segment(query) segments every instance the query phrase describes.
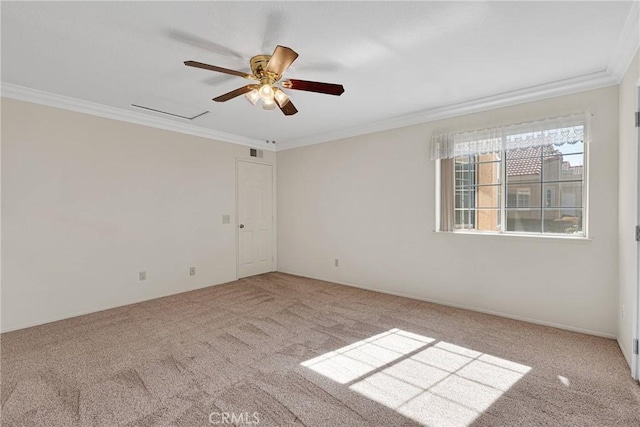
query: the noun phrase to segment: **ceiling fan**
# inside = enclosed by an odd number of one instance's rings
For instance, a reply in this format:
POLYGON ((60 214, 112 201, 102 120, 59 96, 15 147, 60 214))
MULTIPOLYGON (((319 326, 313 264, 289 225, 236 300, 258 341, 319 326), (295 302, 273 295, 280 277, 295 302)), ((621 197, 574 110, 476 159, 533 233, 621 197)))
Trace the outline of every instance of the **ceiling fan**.
POLYGON ((244 94, 247 100, 255 106, 260 99, 264 110, 273 110, 277 105, 286 116, 295 115, 298 111, 291 101, 289 97, 281 88, 308 91, 339 96, 344 92, 343 85, 292 79, 281 81, 282 75, 299 55, 290 48, 278 45, 272 55, 257 55, 250 59, 251 74, 246 73, 190 60, 184 62, 184 65, 237 76, 259 82, 244 86, 212 99, 217 102, 224 102, 244 94))

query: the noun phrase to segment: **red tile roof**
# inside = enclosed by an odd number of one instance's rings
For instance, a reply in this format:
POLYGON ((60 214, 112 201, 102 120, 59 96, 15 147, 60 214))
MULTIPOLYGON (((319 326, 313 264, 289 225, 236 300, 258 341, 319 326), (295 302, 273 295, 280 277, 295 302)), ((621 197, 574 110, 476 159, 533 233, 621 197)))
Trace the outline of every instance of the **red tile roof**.
POLYGON ((547 156, 556 154, 561 156, 560 152, 556 150, 551 146, 541 146, 522 149, 511 150, 507 151, 506 157, 507 161, 507 176, 538 175, 541 173, 542 167, 542 155, 547 156))

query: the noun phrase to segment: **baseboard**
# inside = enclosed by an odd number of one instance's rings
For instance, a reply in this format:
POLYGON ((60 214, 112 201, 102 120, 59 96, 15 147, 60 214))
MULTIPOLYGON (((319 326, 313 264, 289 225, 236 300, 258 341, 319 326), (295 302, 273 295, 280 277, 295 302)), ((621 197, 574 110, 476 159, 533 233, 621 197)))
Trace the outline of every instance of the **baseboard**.
POLYGON ((616 335, 586 329, 578 328, 572 326, 523 317, 507 313, 483 309, 481 308, 453 303, 449 302, 396 292, 388 290, 369 287, 341 281, 319 277, 312 276, 295 272, 281 270, 277 272, 288 274, 314 279, 370 291, 422 301, 457 308, 493 315, 506 318, 570 331, 611 339, 617 339, 616 335))
POLYGON ((133 301, 121 304, 109 305, 90 310, 75 312, 67 315, 57 316, 44 320, 32 322, 25 324, 4 329, 1 329, 1 333, 6 333, 19 330, 42 325, 63 320, 95 313, 112 309, 119 308, 144 302, 189 292, 213 286, 216 286, 229 283, 238 279, 234 279, 229 282, 223 282, 199 286, 191 289, 165 293, 137 299, 133 300, 133 301))

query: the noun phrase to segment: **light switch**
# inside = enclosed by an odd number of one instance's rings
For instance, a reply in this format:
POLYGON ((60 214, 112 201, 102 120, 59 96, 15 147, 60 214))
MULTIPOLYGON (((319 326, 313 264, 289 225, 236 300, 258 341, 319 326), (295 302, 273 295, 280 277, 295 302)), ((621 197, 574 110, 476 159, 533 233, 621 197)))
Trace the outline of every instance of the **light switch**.
POLYGON ((222 215, 222 223, 225 224, 230 224, 230 215, 222 215))

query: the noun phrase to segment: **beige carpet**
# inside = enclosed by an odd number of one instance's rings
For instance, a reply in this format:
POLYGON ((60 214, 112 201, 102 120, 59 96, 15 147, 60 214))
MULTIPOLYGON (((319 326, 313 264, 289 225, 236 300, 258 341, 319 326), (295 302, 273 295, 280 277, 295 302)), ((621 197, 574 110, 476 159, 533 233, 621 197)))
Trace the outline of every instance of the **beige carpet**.
POLYGON ((223 425, 296 426, 399 426, 407 425, 464 426, 640 426, 640 388, 633 381, 615 341, 278 273, 274 273, 1 335, 1 384, 2 424, 8 426, 200 426, 223 425))

